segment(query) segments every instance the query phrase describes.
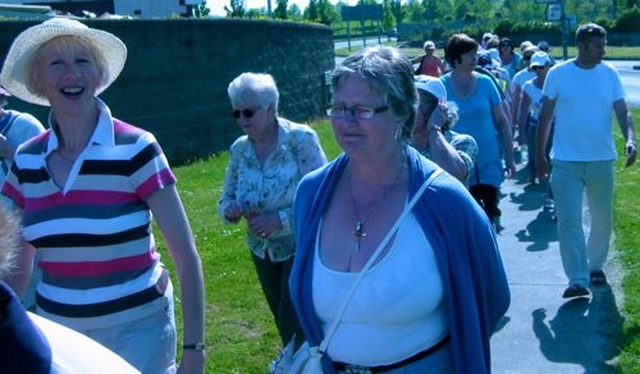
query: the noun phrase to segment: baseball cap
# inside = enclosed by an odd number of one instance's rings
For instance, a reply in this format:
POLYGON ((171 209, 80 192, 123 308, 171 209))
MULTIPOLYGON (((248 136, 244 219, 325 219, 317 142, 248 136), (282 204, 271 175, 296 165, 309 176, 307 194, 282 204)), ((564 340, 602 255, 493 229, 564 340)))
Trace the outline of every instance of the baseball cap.
POLYGON ((419 90, 425 91, 435 96, 439 100, 446 101, 447 97, 447 92, 445 87, 442 81, 438 78, 432 76, 426 75, 418 75, 414 77, 415 86, 419 90))
POLYGON ((435 43, 432 41, 427 41, 426 43, 425 41, 424 48, 422 49, 429 50, 435 50, 436 48, 435 43))
POLYGON ((551 60, 546 52, 539 51, 534 54, 531 58, 530 67, 534 67, 538 66, 543 67, 551 63, 551 60))

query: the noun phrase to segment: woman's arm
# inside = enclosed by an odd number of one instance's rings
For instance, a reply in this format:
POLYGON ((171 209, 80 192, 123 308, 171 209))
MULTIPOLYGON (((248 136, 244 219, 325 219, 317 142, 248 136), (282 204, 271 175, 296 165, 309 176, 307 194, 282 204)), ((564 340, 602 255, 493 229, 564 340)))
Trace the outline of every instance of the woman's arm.
POLYGON ((507 171, 507 178, 510 178, 515 175, 516 169, 514 161, 513 144, 513 137, 510 124, 502 108, 502 104, 501 103, 492 107, 493 118, 502 144, 507 171))
POLYGON ((217 206, 218 213, 225 224, 235 224, 241 219, 244 213, 242 205, 236 198, 236 191, 238 182, 239 170, 239 162, 238 157, 232 147, 229 158, 229 162, 226 169, 224 185, 222 193, 217 206))
MULTIPOLYGON (((204 295, 204 284, 201 264, 192 232, 183 206, 174 183, 153 193, 146 201, 154 216, 162 233, 171 256, 174 262, 180 285, 184 331, 183 336, 183 344, 190 344, 204 343, 204 312, 205 308, 204 295)), ((180 373, 204 373, 204 350, 184 350, 179 370, 180 373)))
POLYGON ((527 139, 527 131, 526 126, 529 113, 529 109, 531 102, 530 97, 526 91, 522 91, 520 106, 519 111, 518 109, 519 116, 515 125, 515 127, 518 132, 518 140, 521 144, 526 143, 527 139))
POLYGON ((462 157, 458 153, 454 146, 447 141, 441 129, 447 120, 446 115, 446 111, 439 105, 433 111, 428 119, 427 128, 430 150, 430 158, 437 164, 450 174, 464 183, 469 172, 467 165, 462 157))

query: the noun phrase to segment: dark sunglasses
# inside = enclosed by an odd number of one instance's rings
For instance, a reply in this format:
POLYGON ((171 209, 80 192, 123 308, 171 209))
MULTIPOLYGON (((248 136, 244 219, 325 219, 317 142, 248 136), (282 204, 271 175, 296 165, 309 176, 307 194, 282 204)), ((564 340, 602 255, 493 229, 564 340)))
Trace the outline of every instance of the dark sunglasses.
POLYGON ((258 107, 257 109, 253 110, 249 109, 245 109, 241 110, 237 109, 232 111, 231 114, 235 119, 239 119, 241 115, 245 117, 246 118, 251 118, 262 108, 258 107))

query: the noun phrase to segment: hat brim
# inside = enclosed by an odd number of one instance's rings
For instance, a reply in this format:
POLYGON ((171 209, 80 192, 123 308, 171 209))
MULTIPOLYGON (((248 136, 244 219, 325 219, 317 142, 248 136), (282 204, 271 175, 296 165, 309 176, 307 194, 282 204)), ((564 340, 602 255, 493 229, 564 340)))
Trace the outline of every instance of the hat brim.
POLYGON ((29 80, 28 71, 39 48, 52 39, 62 36, 73 36, 82 38, 91 44, 101 53, 105 63, 104 77, 100 85, 96 90, 95 95, 99 95, 114 82, 124 68, 127 56, 127 49, 124 43, 116 36, 105 31, 91 28, 77 21, 64 18, 54 18, 27 29, 18 35, 12 44, 5 60, 0 77, 0 84, 6 88, 13 96, 30 103, 45 106, 50 106, 49 99, 28 89, 27 84, 29 80))

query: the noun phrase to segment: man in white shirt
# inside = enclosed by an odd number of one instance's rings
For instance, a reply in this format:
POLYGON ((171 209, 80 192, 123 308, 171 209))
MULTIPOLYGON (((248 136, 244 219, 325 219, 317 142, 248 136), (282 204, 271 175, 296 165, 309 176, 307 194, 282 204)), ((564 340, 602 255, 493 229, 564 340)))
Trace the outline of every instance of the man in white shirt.
POLYGON ((614 113, 625 141, 626 166, 635 164, 637 152, 633 119, 625 101, 625 94, 617 71, 609 64, 602 61, 606 45, 606 30, 597 24, 589 23, 579 27, 576 33, 577 56, 550 69, 543 88, 543 101, 538 132, 537 156, 539 177, 544 177, 547 173, 549 165, 544 152, 550 132, 551 121, 555 114, 553 141, 550 157, 553 166, 550 180, 555 199, 560 249, 565 273, 570 283, 563 295, 564 299, 589 295, 589 287, 605 284, 606 278, 602 270, 608 252, 613 223, 614 162, 617 157, 611 126, 611 120, 614 113), (583 192, 586 193, 591 220, 588 241, 582 226, 582 206, 583 192))

